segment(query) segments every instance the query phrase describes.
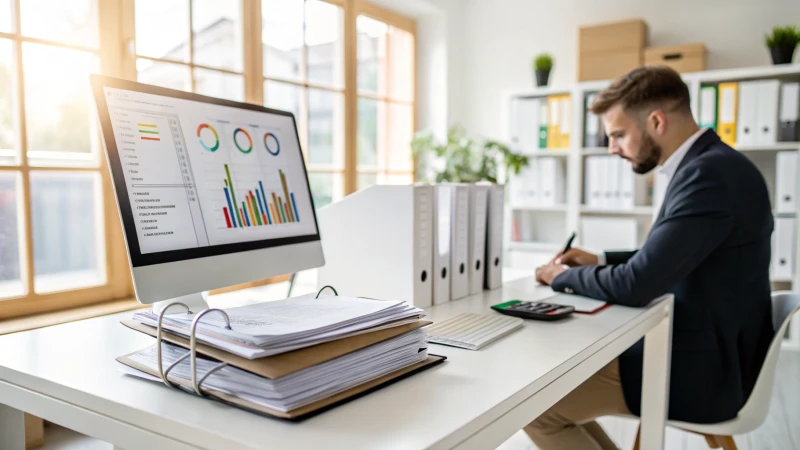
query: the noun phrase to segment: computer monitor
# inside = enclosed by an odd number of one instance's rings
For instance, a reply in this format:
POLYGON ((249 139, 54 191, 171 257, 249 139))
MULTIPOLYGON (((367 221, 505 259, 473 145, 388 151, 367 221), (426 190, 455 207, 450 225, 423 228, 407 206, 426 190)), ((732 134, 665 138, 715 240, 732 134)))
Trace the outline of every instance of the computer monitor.
POLYGON ((121 218, 137 300, 145 304, 157 303, 156 310, 175 300, 204 306, 205 293, 210 290, 322 266, 324 260, 316 216, 294 116, 288 112, 92 74, 91 82, 119 212, 121 218))

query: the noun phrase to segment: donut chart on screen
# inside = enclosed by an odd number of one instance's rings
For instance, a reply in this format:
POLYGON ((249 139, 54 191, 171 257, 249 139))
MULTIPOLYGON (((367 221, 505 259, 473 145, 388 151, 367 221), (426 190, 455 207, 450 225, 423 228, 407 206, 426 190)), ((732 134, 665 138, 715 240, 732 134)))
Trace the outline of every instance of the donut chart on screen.
POLYGON ((274 156, 278 156, 280 152, 280 144, 275 134, 269 132, 264 135, 264 145, 268 153, 274 156))
POLYGON ((218 150, 220 144, 219 137, 217 131, 213 127, 205 123, 198 126, 197 131, 197 137, 202 147, 207 151, 214 152, 218 150), (214 137, 215 143, 211 146, 207 145, 203 140, 201 136, 202 129, 206 129, 210 130, 214 137))
POLYGON ((235 144, 239 151, 246 154, 251 152, 253 148, 253 141, 248 132, 241 128, 237 128, 233 134, 234 145, 235 144), (247 138, 249 145, 246 149, 241 147, 237 139, 237 136, 240 132, 242 134, 247 138))

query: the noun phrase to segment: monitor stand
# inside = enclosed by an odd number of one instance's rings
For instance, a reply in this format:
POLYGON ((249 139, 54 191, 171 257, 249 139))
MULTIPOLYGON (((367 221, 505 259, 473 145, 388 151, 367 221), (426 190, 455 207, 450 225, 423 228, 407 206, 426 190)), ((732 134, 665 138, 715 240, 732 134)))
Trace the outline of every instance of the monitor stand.
MULTIPOLYGON (((159 315, 162 311, 165 308, 172 303, 178 302, 186 304, 190 309, 193 314, 209 308, 208 304, 206 302, 208 295, 208 291, 204 291, 161 301, 159 301, 152 304, 152 310, 154 314, 159 315)), ((186 311, 181 308, 172 308, 168 313, 185 313, 186 311)))

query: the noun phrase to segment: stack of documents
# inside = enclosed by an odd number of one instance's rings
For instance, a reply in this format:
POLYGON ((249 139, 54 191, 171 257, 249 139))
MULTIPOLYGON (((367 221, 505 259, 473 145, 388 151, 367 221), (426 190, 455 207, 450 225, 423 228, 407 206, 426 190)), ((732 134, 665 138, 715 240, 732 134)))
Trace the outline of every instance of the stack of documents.
MULTIPOLYGON (((223 314, 212 312, 203 316, 197 328, 197 379, 202 380, 200 388, 205 395, 250 411, 288 419, 301 418, 442 362, 444 358, 428 354, 423 328, 431 323, 420 320, 424 311, 399 301, 382 301, 358 297, 330 296, 317 299, 311 295, 223 310, 229 316, 231 329, 226 329, 223 314), (227 365, 204 378, 221 361, 227 365)), ((190 343, 189 336, 195 314, 167 314, 163 319, 162 368, 178 363, 166 374, 170 382, 188 392, 194 392, 189 354, 190 343)), ((158 366, 157 346, 152 346, 119 358, 128 374, 156 381, 162 380, 158 366)), ((153 336, 157 334, 157 316, 148 311, 135 314, 133 319, 121 322, 127 327, 153 336)))
MULTIPOLYGON (((249 359, 264 357, 302 348, 385 327, 390 327, 417 321, 424 315, 423 311, 400 301, 379 301, 365 298, 341 296, 315 298, 314 294, 282 300, 249 305, 225 310, 230 320, 231 330, 225 329, 225 321, 221 314, 210 313, 202 318, 197 330, 197 340, 249 359)), ((194 314, 165 314, 162 325, 164 329, 185 336, 189 335, 194 314)), ((134 314, 134 320, 153 327, 157 326, 158 316, 150 310, 134 314)))

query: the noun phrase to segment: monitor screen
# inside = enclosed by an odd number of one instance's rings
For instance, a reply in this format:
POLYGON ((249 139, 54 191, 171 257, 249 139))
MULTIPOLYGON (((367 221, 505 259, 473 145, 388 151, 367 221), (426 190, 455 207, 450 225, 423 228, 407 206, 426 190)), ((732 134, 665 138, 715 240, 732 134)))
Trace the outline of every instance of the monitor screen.
POLYGON ((133 267, 255 249, 320 239, 306 171, 294 119, 290 113, 128 82, 130 88, 103 84, 100 116, 116 191, 133 267))

